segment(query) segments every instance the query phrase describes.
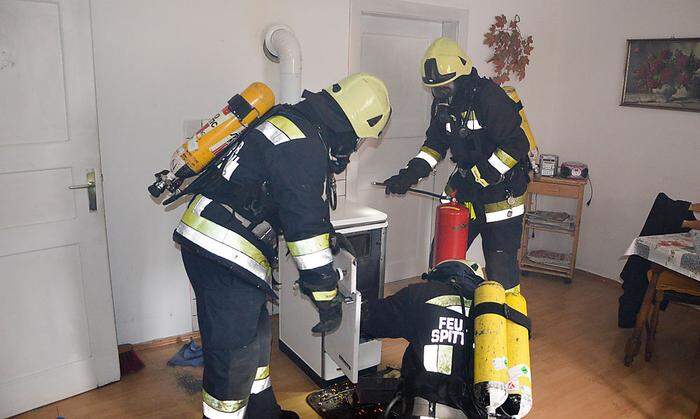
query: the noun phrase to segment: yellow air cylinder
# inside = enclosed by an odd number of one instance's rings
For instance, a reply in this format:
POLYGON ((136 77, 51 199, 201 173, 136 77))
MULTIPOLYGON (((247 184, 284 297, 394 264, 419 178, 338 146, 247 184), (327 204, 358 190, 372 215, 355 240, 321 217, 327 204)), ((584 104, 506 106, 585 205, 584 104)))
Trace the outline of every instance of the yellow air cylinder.
POLYGON ((268 86, 259 82, 255 82, 250 85, 240 94, 234 96, 223 109, 209 120, 190 138, 174 152, 171 162, 171 171, 177 178, 185 178, 193 176, 201 172, 214 157, 239 136, 240 132, 251 123, 269 110, 274 105, 275 99, 274 94, 268 86))
MULTIPOLYGON (((507 399, 501 407, 504 412, 515 418, 522 418, 528 414, 532 406, 532 389, 529 342, 529 334, 526 328, 508 319, 506 324, 507 342, 507 351, 509 363, 509 379, 507 387, 508 395, 507 399)), ((506 304, 511 308, 527 316, 527 307, 525 298, 520 294, 519 286, 507 291, 505 297, 506 304)))
POLYGON ((532 166, 538 173, 539 159, 539 152, 535 138, 532 132, 521 100, 515 88, 511 86, 503 86, 502 88, 515 103, 516 108, 521 118, 521 124, 520 126, 527 138, 529 143, 529 149, 528 156, 532 166))
POLYGON ((503 89, 507 94, 515 103, 522 121, 521 124, 521 128, 525 133, 530 145, 530 150, 533 150, 537 148, 536 142, 533 134, 529 125, 522 102, 515 88, 511 86, 502 86, 503 89))
MULTIPOLYGON (((508 368, 507 351, 506 320, 501 314, 488 313, 477 314, 474 323, 474 391, 477 402, 491 413, 495 413, 496 409, 504 403, 507 397, 508 368)), ((500 283, 493 281, 484 281, 475 290, 475 311, 478 313, 480 304, 484 307, 496 305, 502 306, 505 302, 505 291, 500 283)))

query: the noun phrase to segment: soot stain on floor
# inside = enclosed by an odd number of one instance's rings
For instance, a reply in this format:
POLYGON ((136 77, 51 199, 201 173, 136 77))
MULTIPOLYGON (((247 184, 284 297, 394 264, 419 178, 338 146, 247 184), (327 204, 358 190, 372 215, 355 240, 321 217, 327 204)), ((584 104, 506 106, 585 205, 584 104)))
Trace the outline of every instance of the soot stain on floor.
POLYGON ((185 372, 178 372, 176 376, 177 383, 178 387, 185 391, 186 393, 190 394, 194 394, 200 392, 202 388, 202 379, 195 376, 189 373, 185 372))

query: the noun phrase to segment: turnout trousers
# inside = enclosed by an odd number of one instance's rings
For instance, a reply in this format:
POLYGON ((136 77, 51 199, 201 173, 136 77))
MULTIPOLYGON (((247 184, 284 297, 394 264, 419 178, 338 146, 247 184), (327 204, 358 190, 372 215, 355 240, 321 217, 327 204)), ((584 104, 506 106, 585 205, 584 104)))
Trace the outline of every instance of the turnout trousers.
POLYGON ((239 277, 237 273, 207 258, 183 248, 182 256, 186 271, 196 296, 198 318, 204 354, 203 397, 203 416, 210 419, 279 418, 281 410, 271 387, 269 367, 271 344, 271 326, 266 304, 267 298, 265 292, 239 277))
POLYGON ((490 223, 469 223, 468 249, 477 236, 481 234, 486 267, 486 274, 488 279, 501 283, 506 290, 519 285, 519 270, 517 260, 518 251, 520 247, 521 240, 523 215, 506 220, 490 223))

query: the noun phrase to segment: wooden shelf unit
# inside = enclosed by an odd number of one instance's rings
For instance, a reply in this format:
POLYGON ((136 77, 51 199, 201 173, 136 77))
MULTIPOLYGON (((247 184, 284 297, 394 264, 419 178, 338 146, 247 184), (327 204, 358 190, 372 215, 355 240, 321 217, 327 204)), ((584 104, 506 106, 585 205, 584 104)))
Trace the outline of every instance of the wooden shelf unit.
POLYGON ((518 259, 520 272, 536 272, 563 277, 567 283, 571 282, 574 273, 580 229, 581 216, 587 180, 575 180, 556 177, 549 177, 535 176, 528 186, 525 202, 526 214, 534 208, 536 195, 544 195, 577 200, 576 211, 574 218, 573 228, 560 227, 540 224, 530 221, 524 216, 522 239, 518 259), (569 267, 536 262, 528 258, 528 247, 530 236, 533 231, 544 231, 572 236, 571 261, 569 267))

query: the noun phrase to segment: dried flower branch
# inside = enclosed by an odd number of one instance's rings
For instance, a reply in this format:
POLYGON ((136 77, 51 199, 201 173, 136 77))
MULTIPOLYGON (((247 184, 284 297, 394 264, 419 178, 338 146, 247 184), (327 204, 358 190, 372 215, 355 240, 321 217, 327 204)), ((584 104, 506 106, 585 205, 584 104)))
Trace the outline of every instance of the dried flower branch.
POLYGON ((518 80, 522 80, 525 76, 525 69, 529 62, 529 57, 533 49, 533 36, 522 37, 518 25, 520 18, 516 14, 513 19, 509 21, 504 14, 495 17, 495 23, 490 26, 489 31, 484 34, 484 39, 483 43, 493 49, 493 56, 486 62, 493 63, 495 73, 494 82, 501 84, 510 80, 510 75, 513 74, 517 76, 518 80))

